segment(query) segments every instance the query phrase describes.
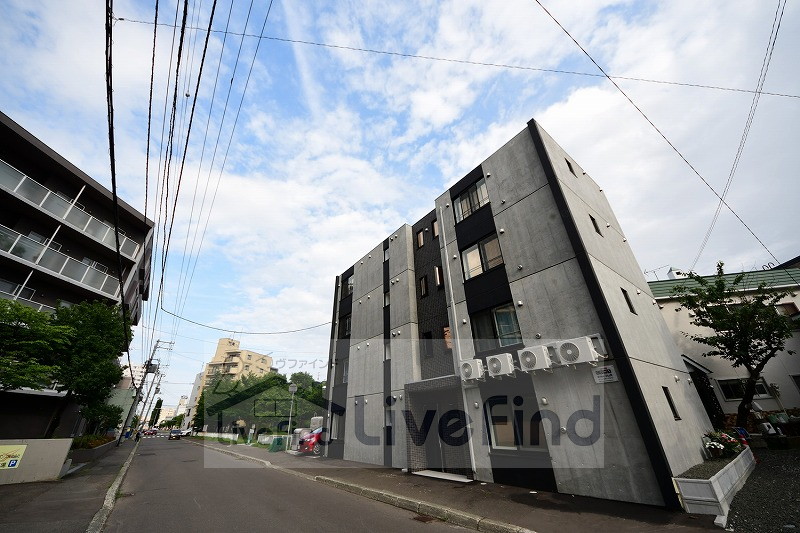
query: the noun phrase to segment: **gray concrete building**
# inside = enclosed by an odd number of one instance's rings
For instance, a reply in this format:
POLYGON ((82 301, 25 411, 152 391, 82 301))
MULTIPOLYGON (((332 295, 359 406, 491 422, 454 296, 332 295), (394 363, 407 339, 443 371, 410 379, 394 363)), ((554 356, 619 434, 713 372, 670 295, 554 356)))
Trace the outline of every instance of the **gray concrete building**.
POLYGON ((701 436, 712 427, 678 350, 603 191, 534 120, 526 128, 435 200, 435 209, 414 224, 401 226, 336 278, 328 382, 329 456, 385 465, 428 475, 466 478, 614 500, 680 507, 671 478, 703 460, 701 436))

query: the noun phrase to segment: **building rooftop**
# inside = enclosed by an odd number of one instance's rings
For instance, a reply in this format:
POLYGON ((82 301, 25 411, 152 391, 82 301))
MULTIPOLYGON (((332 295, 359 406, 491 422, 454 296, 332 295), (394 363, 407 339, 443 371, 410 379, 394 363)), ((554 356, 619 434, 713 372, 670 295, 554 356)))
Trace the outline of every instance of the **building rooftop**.
MULTIPOLYGON (((743 289, 755 289, 762 283, 772 287, 783 287, 800 286, 800 268, 761 270, 746 272, 742 284, 743 289)), ((648 282, 654 298, 659 299, 671 298, 673 289, 678 286, 684 284, 690 288, 699 286, 696 282, 686 278, 673 279, 648 282)), ((725 275, 726 280, 732 281, 737 276, 742 273, 731 273, 725 275)), ((702 277, 705 279, 711 279, 716 276, 710 275, 702 277)))

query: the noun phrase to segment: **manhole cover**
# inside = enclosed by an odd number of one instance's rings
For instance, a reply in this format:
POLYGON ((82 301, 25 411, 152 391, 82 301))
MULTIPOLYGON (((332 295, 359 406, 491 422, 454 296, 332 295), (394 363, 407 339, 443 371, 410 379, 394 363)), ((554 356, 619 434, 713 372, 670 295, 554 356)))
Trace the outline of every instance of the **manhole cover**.
POLYGON ((413 520, 426 523, 431 522, 436 520, 436 518, 428 516, 422 515, 418 515, 414 517, 413 516, 413 520))

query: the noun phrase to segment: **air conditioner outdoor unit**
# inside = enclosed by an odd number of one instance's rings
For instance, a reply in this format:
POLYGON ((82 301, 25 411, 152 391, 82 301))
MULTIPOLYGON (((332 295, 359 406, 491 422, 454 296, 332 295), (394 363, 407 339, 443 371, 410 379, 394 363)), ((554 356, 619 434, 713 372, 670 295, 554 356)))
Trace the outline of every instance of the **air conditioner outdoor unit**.
POLYGON ((546 346, 542 345, 526 347, 520 351, 518 356, 520 369, 525 372, 540 370, 549 370, 553 365, 546 346))
POLYGON ((460 369, 461 376, 464 381, 482 380, 485 372, 482 359, 473 359, 471 360, 461 362, 460 369))
POLYGON ((512 354, 508 353, 498 354, 487 357, 487 372, 493 377, 501 378, 503 376, 507 376, 514 375, 515 371, 514 360, 512 354))
POLYGON ((566 365, 582 363, 587 363, 594 364, 602 357, 595 349, 589 337, 581 337, 563 341, 557 343, 553 346, 562 364, 566 365))

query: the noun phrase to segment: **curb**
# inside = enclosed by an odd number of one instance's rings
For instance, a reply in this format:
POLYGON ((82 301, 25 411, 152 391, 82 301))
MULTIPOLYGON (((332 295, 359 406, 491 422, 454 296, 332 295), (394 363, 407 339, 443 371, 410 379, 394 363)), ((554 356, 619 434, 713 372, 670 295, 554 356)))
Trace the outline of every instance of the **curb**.
POLYGON ((196 442, 191 443, 217 451, 224 454, 258 463, 267 468, 275 469, 377 501, 417 513, 421 515, 430 516, 458 526, 488 533, 536 533, 533 530, 443 506, 376 489, 370 488, 324 476, 313 476, 275 465, 268 461, 260 459, 196 442))
POLYGON ((140 442, 136 442, 128 457, 123 465, 114 481, 107 491, 103 506, 94 516, 86 529, 86 533, 100 533, 102 530, 112 510, 116 500, 116 495, 131 463, 140 442))

